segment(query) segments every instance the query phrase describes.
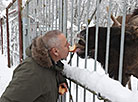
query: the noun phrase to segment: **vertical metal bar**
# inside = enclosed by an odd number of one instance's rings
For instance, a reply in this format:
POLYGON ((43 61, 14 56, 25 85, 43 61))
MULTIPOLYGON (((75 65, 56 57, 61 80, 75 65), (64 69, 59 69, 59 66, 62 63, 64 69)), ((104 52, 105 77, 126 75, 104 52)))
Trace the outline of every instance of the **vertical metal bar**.
POLYGON ((64 4, 63 8, 64 12, 63 10, 63 26, 64 24, 63 28, 63 32, 66 36, 67 38, 67 0, 64 0, 63 6, 64 4))
POLYGON ((37 6, 39 4, 39 0, 37 0, 37 6))
POLYGON ((22 0, 18 0, 18 15, 19 29, 19 50, 20 62, 21 64, 23 57, 23 43, 22 38, 23 40, 22 35, 22 24, 21 11, 22 4, 22 0))
MULTIPOLYGON (((78 0, 78 13, 77 11, 78 15, 78 31, 80 31, 80 10, 81 4, 81 0, 78 0)), ((76 102, 78 102, 78 85, 76 83, 76 102)), ((79 65, 79 57, 77 55, 77 68, 79 65)))
POLYGON ((49 0, 48 4, 49 4, 48 8, 49 6, 49 22, 48 20, 49 24, 49 26, 48 24, 49 28, 48 30, 51 30, 51 24, 50 23, 51 21, 50 14, 51 16, 50 11, 50 1, 52 0, 49 0))
POLYGON ((8 62, 8 66, 10 69, 10 54, 9 41, 9 26, 8 13, 8 8, 6 8, 6 19, 7 31, 7 50, 8 62))
MULTIPOLYGON (((28 45, 31 44, 31 38, 30 33, 31 35, 30 22, 30 16, 29 18, 30 15, 29 14, 30 10, 28 9, 32 6, 30 4, 32 3, 28 2, 27 5, 27 9, 26 7, 27 11, 26 9, 27 16, 27 20, 26 29, 27 34, 28 34, 26 38, 26 41, 28 41, 28 45)), ((36 14, 36 11, 35 12, 36 14)))
MULTIPOLYGON (((96 31, 95 44, 95 50, 94 61, 95 59, 94 64, 94 71, 96 71, 97 67, 97 60, 98 46, 98 37, 99 23, 99 0, 96 2, 97 13, 96 11, 96 31)), ((93 93, 93 102, 95 102, 95 95, 93 93)))
POLYGON ((48 24, 47 17, 48 19, 47 14, 47 9, 48 5, 47 0, 45 0, 46 5, 45 3, 46 7, 45 10, 46 8, 46 16, 45 14, 46 18, 45 16, 46 22, 46 32, 48 29, 47 30, 48 25, 47 22, 48 24))
POLYGON ((74 15, 73 8, 74 0, 72 0, 72 5, 71 9, 72 7, 71 12, 71 33, 70 42, 72 46, 72 41, 73 35, 72 37, 73 33, 73 13, 74 15))
POLYGON ((1 41, 2 53, 3 55, 3 32, 2 21, 3 19, 1 17, 0 21, 1 29, 1 41))
POLYGON ((78 102, 78 84, 76 84, 76 102, 78 102))
MULTIPOLYGON (((35 36, 37 36, 38 35, 40 30, 39 27, 38 13, 39 9, 38 7, 39 3, 39 1, 37 0, 38 1, 33 1, 29 4, 32 4, 34 7, 34 11, 32 15, 34 18, 35 22, 34 22, 36 26, 35 32, 36 32, 35 36)), ((29 7, 28 10, 29 12, 29 7)), ((30 31, 32 31, 31 29, 30 31)), ((28 4, 28 6, 29 6, 29 5, 28 4)), ((30 5, 30 7, 31 7, 31 6, 30 5)), ((29 13, 28 14, 29 16, 29 13)))
POLYGON ((45 31, 45 4, 44 0, 42 0, 42 4, 43 14, 42 13, 43 19, 43 23, 42 21, 43 25, 43 34, 45 31))
POLYGON ((29 11, 30 6, 31 8, 30 4, 32 3, 28 3, 27 8, 27 14, 28 20, 27 18, 28 22, 27 20, 27 26, 26 24, 27 28, 28 35, 27 39, 28 37, 27 41, 28 39, 28 44, 31 44, 31 37, 30 32, 31 34, 31 30, 30 27, 31 29, 30 24, 29 11))
POLYGON ((66 102, 66 94, 64 94, 63 98, 64 96, 64 101, 62 102, 66 102))
POLYGON ((47 30, 49 31, 50 30, 49 25, 49 0, 47 0, 47 7, 46 5, 47 9, 47 30))
MULTIPOLYGON (((83 0, 78 0, 78 31, 80 31, 80 13, 81 1, 83 0)), ((79 65, 79 57, 77 55, 77 68, 79 65)), ((77 102, 77 101, 76 100, 76 102, 77 102)))
POLYGON ((60 29, 60 0, 59 0, 58 5, 58 28, 56 29, 60 29))
POLYGON ((71 94, 72 96, 71 91, 71 81, 69 79, 69 87, 68 88, 69 94, 68 99, 69 97, 69 102, 71 102, 71 94))
MULTIPOLYGON (((42 15, 42 14, 43 13, 38 11, 42 9, 41 8, 40 4, 41 6, 41 1, 39 0, 37 0, 36 11, 37 11, 36 15, 36 19, 37 23, 36 21, 37 25, 37 32, 38 32, 36 36, 41 34, 42 30, 41 31, 42 26, 41 23, 42 17, 41 19, 42 15), (39 18, 40 16, 41 20, 39 20, 39 18)), ((33 37, 32 36, 32 38, 33 38, 33 37)))
POLYGON ((55 21, 55 29, 59 28, 57 26, 58 13, 59 12, 58 9, 58 4, 57 6, 58 1, 56 0, 56 5, 55 9, 56 7, 55 14, 56 15, 55 18, 56 16, 55 21))
POLYGON ((137 82, 137 91, 138 89, 138 80, 137 82))
MULTIPOLYGON (((88 34, 89 30, 88 25, 89 14, 90 0, 88 0, 87 3, 87 11, 86 20, 87 18, 86 25, 86 42, 88 42, 88 34)), ((87 68, 87 61, 88 55, 87 57, 88 53, 88 43, 85 43, 85 47, 86 45, 85 50, 85 68, 87 68)), ((86 102, 86 89, 84 87, 84 102, 86 102)))
POLYGON ((123 13, 123 18, 121 30, 121 42, 120 51, 120 55, 119 68, 119 81, 122 82, 122 75, 123 61, 124 47, 124 43, 125 31, 125 27, 126 13, 126 0, 124 0, 124 4, 123 13))
MULTIPOLYGON (((86 28, 86 42, 88 42, 88 25, 89 13, 90 0, 88 0, 87 3, 87 13, 86 17, 87 15, 86 19, 87 17, 86 28)), ((87 54, 88 50, 88 43, 84 43, 86 44, 85 47, 86 45, 85 52, 85 68, 87 68, 87 59, 88 55, 87 57, 88 53, 87 54)))
POLYGON ((99 23, 99 0, 98 0, 96 4, 97 8, 96 17, 96 36, 95 40, 96 38, 95 43, 95 58, 94 69, 96 72, 96 69, 97 65, 96 67, 97 63, 96 65, 97 60, 98 46, 98 37, 99 23))
POLYGON ((54 25, 53 27, 54 19, 54 0, 52 0, 52 7, 51 5, 52 9, 51 7, 52 11, 52 20, 51 24, 52 22, 52 27, 51 27, 53 31, 53 29, 54 25))
POLYGON ((59 0, 59 28, 62 32, 63 30, 63 0, 59 0))
MULTIPOLYGON (((71 29, 70 42, 71 46, 72 44, 72 40, 73 36, 72 38, 73 32, 73 8, 74 0, 72 0, 71 9, 72 7, 71 12, 71 29)), ((71 81, 69 81, 70 87, 70 95, 71 93, 71 81)), ((70 58, 72 54, 73 53, 70 53, 70 58)), ((72 64, 72 60, 70 64, 71 66, 72 64)), ((69 102, 71 102, 71 99, 69 99, 69 102)))
POLYGON ((25 24, 26 26, 26 21, 27 17, 25 13, 26 13, 25 10, 26 8, 23 10, 24 12, 23 11, 24 15, 22 19, 23 23, 22 21, 23 25, 23 42, 24 40, 23 45, 23 49, 24 47, 23 52, 23 59, 27 58, 26 57, 25 51, 26 45, 26 37, 27 33, 26 35, 26 29, 25 24))
POLYGON ((29 27, 29 22, 28 18, 29 12, 29 2, 26 2, 26 7, 25 5, 26 9, 25 7, 24 12, 25 17, 24 15, 22 19, 23 19, 23 59, 27 58, 26 57, 25 50, 29 45, 29 37, 28 33, 29 27))
POLYGON ((111 11, 111 7, 110 9, 111 5, 111 0, 109 2, 109 8, 108 21, 108 25, 107 32, 107 36, 106 49, 106 54, 105 67, 105 72, 107 75, 108 71, 108 67, 109 53, 109 49, 110 35, 110 25, 111 11))

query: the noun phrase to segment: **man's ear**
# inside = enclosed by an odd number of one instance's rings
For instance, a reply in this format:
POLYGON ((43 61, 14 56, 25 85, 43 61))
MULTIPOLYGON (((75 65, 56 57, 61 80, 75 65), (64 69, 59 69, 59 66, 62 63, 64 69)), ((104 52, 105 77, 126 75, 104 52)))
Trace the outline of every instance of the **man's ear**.
POLYGON ((56 48, 52 48, 52 50, 51 48, 52 52, 55 56, 59 56, 59 52, 58 54, 59 50, 56 48))

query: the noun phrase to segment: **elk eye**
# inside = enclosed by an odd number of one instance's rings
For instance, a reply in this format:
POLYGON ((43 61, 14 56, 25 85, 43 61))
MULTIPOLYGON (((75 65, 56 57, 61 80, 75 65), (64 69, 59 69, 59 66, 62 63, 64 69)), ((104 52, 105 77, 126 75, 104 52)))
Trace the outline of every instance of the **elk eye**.
POLYGON ((82 45, 86 46, 85 45, 85 43, 81 40, 79 40, 79 44, 82 45))

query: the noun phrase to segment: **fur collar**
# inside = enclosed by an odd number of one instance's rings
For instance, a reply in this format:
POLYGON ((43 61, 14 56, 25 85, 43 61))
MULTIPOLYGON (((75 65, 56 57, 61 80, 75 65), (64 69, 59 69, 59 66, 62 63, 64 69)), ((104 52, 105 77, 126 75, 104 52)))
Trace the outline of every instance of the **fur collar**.
POLYGON ((41 66, 44 67, 49 67, 49 69, 52 65, 53 66, 51 57, 50 56, 48 50, 45 46, 44 43, 43 43, 41 38, 43 37, 41 36, 37 37, 37 38, 33 40, 31 49, 32 55, 32 57, 36 62, 37 63, 41 66))

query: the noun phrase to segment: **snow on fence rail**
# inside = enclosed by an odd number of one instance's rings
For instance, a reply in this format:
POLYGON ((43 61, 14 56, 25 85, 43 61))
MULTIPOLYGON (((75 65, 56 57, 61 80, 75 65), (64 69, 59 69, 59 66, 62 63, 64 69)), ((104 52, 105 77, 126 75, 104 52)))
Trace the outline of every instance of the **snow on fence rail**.
POLYGON ((123 87, 119 81, 116 81, 110 78, 109 77, 107 74, 102 74, 102 75, 94 71, 90 71, 86 69, 84 69, 77 67, 72 67, 66 63, 64 63, 65 65, 64 64, 64 69, 63 71, 66 77, 72 80, 76 83, 80 82, 79 83, 80 85, 87 88, 88 89, 92 92, 97 92, 94 94, 98 95, 98 93, 99 93, 107 98, 102 98, 103 100, 113 102, 138 102, 138 92, 135 92, 131 91, 125 87, 123 87))

